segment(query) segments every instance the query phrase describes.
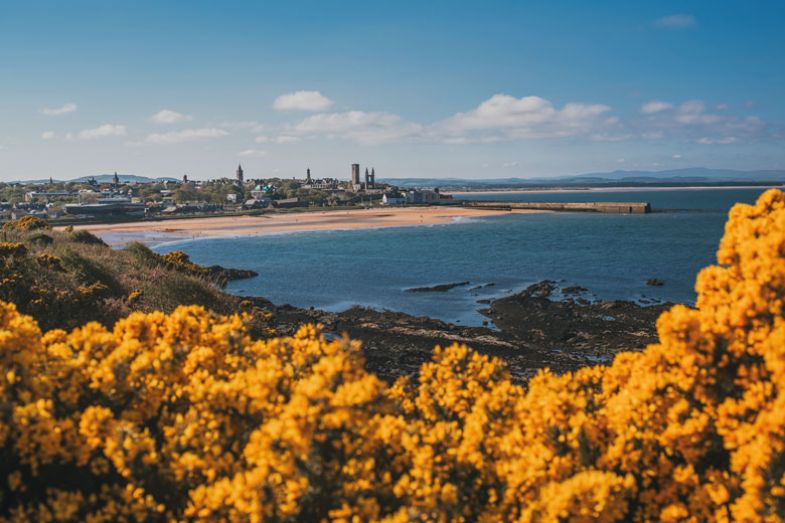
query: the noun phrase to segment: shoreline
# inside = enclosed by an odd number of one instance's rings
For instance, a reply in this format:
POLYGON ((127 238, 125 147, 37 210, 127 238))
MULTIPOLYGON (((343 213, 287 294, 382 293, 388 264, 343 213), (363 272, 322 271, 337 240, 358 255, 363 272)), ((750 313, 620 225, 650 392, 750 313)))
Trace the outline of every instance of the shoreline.
POLYGON ((391 382, 401 376, 416 374, 421 364, 432 359, 432 346, 453 343, 464 343, 487 355, 504 359, 515 382, 525 383, 541 369, 548 368, 560 374, 596 364, 609 364, 619 352, 637 351, 658 340, 656 321, 660 314, 674 304, 667 302, 645 305, 625 300, 586 300, 583 295, 589 290, 581 288, 578 292, 568 292, 554 281, 544 280, 486 301, 479 312, 487 320, 481 325, 471 325, 403 312, 356 305, 339 311, 277 304, 263 297, 239 295, 271 314, 271 320, 280 335, 293 335, 302 323, 317 323, 323 325, 325 333, 333 339, 344 335, 363 340, 363 350, 367 366, 391 382))
POLYGON ((355 210, 327 210, 319 212, 308 212, 272 213, 256 215, 227 216, 171 219, 156 221, 75 225, 74 230, 87 230, 96 235, 112 246, 121 246, 129 242, 136 241, 150 245, 200 239, 310 232, 435 225, 458 223, 463 219, 498 215, 543 212, 534 210, 496 210, 476 209, 453 206, 428 207, 398 207, 355 210))

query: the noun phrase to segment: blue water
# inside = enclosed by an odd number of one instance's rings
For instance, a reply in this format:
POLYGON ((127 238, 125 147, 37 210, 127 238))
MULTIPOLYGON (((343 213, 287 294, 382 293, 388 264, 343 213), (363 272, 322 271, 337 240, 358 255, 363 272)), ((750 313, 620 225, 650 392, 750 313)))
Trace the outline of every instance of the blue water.
POLYGON ((650 201, 655 210, 669 209, 673 211, 638 215, 620 215, 585 213, 544 213, 489 216, 446 225, 285 234, 177 242, 158 246, 159 253, 182 248, 198 263, 252 269, 260 273, 257 278, 232 282, 226 290, 239 294, 263 296, 277 303, 339 311, 357 304, 474 325, 482 323, 477 300, 511 293, 541 280, 550 279, 587 288, 600 299, 652 299, 688 303, 695 301, 694 280, 699 269, 713 262, 729 208, 736 202, 753 203, 763 189, 677 190, 600 192, 594 191, 477 195, 470 198, 516 201, 650 201), (407 293, 404 289, 469 280, 472 284, 442 293, 407 293), (649 277, 666 281, 663 287, 652 287, 645 285, 649 277), (479 290, 473 287, 494 283, 479 290))

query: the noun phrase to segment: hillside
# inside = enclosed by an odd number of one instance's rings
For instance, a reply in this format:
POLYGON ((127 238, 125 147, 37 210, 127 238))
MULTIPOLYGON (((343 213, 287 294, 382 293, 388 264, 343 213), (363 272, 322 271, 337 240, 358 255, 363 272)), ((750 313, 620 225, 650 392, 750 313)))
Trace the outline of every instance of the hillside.
MULTIPOLYGON (((121 183, 149 183, 166 181, 175 182, 180 181, 177 179, 169 177, 152 178, 143 176, 128 174, 122 174, 118 173, 118 177, 121 183)), ((112 183, 114 180, 114 174, 101 174, 93 176, 86 176, 74 179, 69 181, 76 183, 85 183, 94 178, 98 183, 112 183)))
POLYGON ((181 304, 197 304, 226 315, 243 309, 242 299, 221 292, 221 287, 228 279, 252 275, 216 267, 202 267, 190 262, 187 256, 177 251, 164 256, 156 254, 142 244, 133 243, 120 250, 114 250, 88 231, 66 232, 52 231, 45 222, 36 218, 26 217, 15 222, 7 222, 2 229, 3 240, 0 244, 0 300, 15 303, 20 311, 34 317, 44 329, 72 328, 88 321, 97 321, 109 327, 133 311, 172 311, 181 304))

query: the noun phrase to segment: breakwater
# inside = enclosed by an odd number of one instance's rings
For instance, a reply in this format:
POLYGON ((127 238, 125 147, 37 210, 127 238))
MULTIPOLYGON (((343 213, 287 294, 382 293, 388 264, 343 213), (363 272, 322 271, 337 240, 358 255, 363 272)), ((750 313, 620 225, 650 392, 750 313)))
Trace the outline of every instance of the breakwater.
POLYGON ((565 212, 592 212, 622 214, 642 214, 651 212, 651 205, 647 202, 512 202, 485 200, 466 200, 461 203, 466 207, 482 208, 498 210, 517 210, 515 209, 558 211, 565 212))

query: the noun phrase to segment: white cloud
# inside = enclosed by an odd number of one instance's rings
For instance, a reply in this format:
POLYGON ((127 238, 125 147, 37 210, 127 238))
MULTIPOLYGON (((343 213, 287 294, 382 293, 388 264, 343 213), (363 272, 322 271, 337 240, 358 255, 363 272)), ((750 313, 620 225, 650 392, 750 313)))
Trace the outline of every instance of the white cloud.
POLYGON ((245 121, 224 121, 218 126, 233 130, 242 130, 247 129, 252 131, 250 132, 261 132, 265 126, 256 121, 247 120, 245 121))
POLYGON ((693 27, 696 23, 695 17, 688 14, 676 14, 662 17, 654 21, 653 25, 658 28, 669 29, 681 29, 693 27))
POLYGON ((50 116, 58 116, 70 113, 76 112, 78 107, 75 103, 67 103, 59 107, 53 108, 43 108, 40 112, 45 115, 50 116))
POLYGON ((331 138, 347 139, 363 144, 376 144, 407 141, 420 141, 450 144, 493 143, 507 141, 595 134, 597 140, 626 140, 627 135, 602 133, 620 127, 620 120, 616 117, 607 115, 610 107, 600 104, 568 103, 559 108, 544 98, 533 96, 518 98, 502 94, 496 94, 470 111, 458 113, 447 119, 428 125, 408 121, 395 114, 384 112, 346 111, 313 115, 286 129, 285 134, 276 138, 261 135, 256 138, 257 143, 283 143, 287 140, 286 136, 324 136, 331 138))
POLYGON ((588 136, 590 140, 597 142, 619 142, 627 140, 634 137, 632 134, 624 133, 626 134, 600 133, 594 133, 588 136))
POLYGON ((640 112, 644 114, 653 114, 668 110, 673 108, 673 104, 666 102, 654 100, 646 103, 641 106, 640 112))
POLYGON ((518 166, 520 162, 516 161, 512 161, 510 162, 506 162, 502 164, 502 167, 505 168, 513 168, 518 166))
POLYGON ((88 140, 120 136, 126 136, 127 132, 126 126, 122 125, 109 124, 105 124, 95 128, 83 130, 75 134, 71 133, 66 134, 66 138, 70 140, 88 140))
POLYGON ((173 144, 180 143, 202 139, 217 138, 226 136, 230 133, 222 129, 212 128, 201 128, 197 129, 187 129, 180 131, 175 131, 164 133, 156 133, 150 134, 146 137, 145 142, 155 144, 173 144))
POLYGON ((677 108, 675 118, 678 123, 687 125, 704 124, 712 124, 718 122, 723 118, 717 115, 706 113, 705 103, 700 100, 691 100, 683 103, 677 108))
POLYGON ((239 152, 239 156, 246 157, 255 157, 257 158, 266 156, 267 152, 263 150, 253 149, 247 149, 239 152))
POLYGON ((296 136, 284 135, 282 135, 275 138, 275 143, 280 144, 294 143, 298 142, 302 139, 296 136))
POLYGON ((732 144, 737 142, 737 138, 730 136, 728 137, 715 138, 707 137, 703 137, 697 140, 697 143, 705 145, 727 145, 732 144))
POLYGON ((446 138, 461 137, 466 140, 475 142, 542 138, 563 137, 587 133, 595 130, 615 126, 618 122, 617 118, 601 118, 604 114, 610 111, 610 107, 601 104, 567 103, 560 109, 554 106, 549 100, 536 96, 529 96, 518 98, 503 94, 496 94, 469 112, 459 113, 435 125, 436 134, 443 133, 446 138))
POLYGON ((421 132, 422 126, 405 121, 395 114, 380 112, 348 111, 339 113, 327 113, 310 116, 292 128, 294 132, 301 135, 324 135, 330 138, 340 138, 352 140, 364 144, 377 144, 396 141, 414 137, 421 132))
POLYGON ((55 137, 55 133, 52 131, 46 131, 41 134, 41 139, 45 140, 49 140, 54 138, 55 137))
POLYGON ((318 91, 297 91, 292 93, 288 93, 280 96, 275 99, 273 106, 276 110, 283 111, 287 111, 291 110, 300 111, 318 112, 326 110, 334 103, 331 100, 324 96, 318 91))
MULTIPOLYGON (((766 123, 754 116, 742 117, 736 115, 709 111, 705 102, 696 98, 661 110, 649 111, 644 120, 631 123, 637 126, 639 136, 645 139, 660 139, 665 138, 678 139, 705 144, 727 144, 745 141, 752 141, 765 136, 770 131, 766 123)), ((648 104, 644 104, 640 112, 647 113, 644 109, 648 104)), ((660 108, 652 105, 652 109, 660 108)))
POLYGON ((158 124, 172 124, 192 120, 192 117, 172 110, 167 109, 163 109, 152 116, 151 119, 154 122, 158 124))
POLYGON ((681 159, 684 157, 680 154, 673 154, 672 157, 672 159, 677 160, 681 159))
POLYGON ((263 135, 259 135, 261 136, 256 136, 254 141, 257 143, 273 143, 280 144, 295 143, 301 141, 301 138, 297 136, 287 135, 281 135, 273 138, 263 135))

